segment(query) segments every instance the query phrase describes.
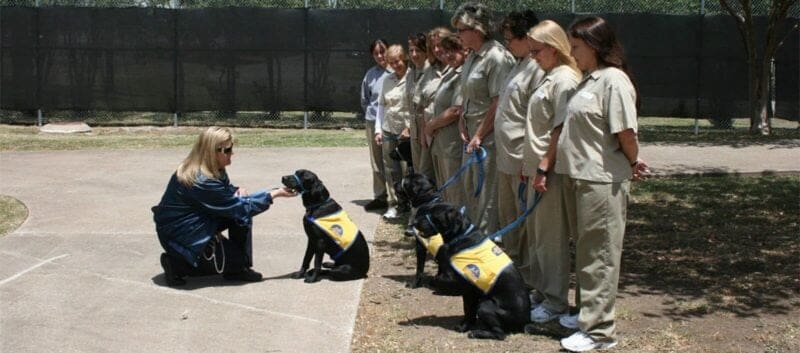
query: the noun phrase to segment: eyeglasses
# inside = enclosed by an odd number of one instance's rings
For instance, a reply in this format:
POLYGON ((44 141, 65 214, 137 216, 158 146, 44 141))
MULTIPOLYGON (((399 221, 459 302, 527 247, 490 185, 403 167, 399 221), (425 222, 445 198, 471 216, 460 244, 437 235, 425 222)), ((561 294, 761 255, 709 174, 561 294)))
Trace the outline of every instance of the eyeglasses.
POLYGON ((217 152, 221 152, 227 155, 228 155, 232 154, 233 150, 233 145, 230 145, 232 146, 226 148, 224 147, 220 147, 216 149, 217 152))
POLYGON ((457 33, 463 33, 468 31, 472 31, 476 29, 472 28, 466 27, 459 28, 457 27, 456 29, 457 33))

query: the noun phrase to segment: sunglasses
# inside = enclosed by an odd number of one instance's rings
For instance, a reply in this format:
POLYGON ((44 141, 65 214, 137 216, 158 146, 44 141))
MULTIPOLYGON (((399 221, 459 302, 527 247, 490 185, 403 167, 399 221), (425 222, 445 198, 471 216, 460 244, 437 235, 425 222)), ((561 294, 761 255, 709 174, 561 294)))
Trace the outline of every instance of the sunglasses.
POLYGON ((233 151, 233 147, 231 144, 231 146, 226 148, 222 147, 217 148, 216 150, 217 152, 221 152, 227 155, 230 155, 233 151))
POLYGON ((457 33, 462 33, 475 30, 474 28, 463 27, 461 28, 456 28, 457 33))

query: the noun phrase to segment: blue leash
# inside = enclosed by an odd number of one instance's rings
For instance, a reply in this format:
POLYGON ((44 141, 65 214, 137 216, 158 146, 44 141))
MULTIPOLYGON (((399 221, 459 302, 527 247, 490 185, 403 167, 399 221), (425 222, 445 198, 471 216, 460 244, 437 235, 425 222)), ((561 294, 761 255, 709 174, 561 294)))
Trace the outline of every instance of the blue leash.
MULTIPOLYGON (((502 237, 507 233, 513 229, 519 226, 532 212, 536 207, 542 197, 542 193, 536 192, 534 198, 532 205, 528 208, 515 220, 511 223, 506 226, 488 237, 495 242, 502 242, 502 237)), ((520 188, 524 191, 524 186, 520 188)), ((522 200, 522 197, 519 198, 522 200)))
POLYGON ((476 197, 481 193, 484 180, 484 169, 483 162, 487 157, 487 152, 484 147, 480 146, 479 149, 475 150, 470 158, 461 166, 459 170, 444 183, 438 190, 440 192, 444 191, 448 187, 454 182, 473 164, 477 163, 479 170, 479 181, 473 196, 476 197))

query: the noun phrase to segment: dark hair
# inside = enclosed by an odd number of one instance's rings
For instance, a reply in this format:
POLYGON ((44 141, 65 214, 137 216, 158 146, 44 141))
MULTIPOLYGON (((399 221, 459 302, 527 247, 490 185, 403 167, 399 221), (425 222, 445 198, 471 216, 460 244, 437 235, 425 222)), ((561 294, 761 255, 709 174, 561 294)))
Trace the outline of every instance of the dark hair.
POLYGON ((375 49, 378 45, 383 45, 383 46, 388 48, 388 42, 385 40, 381 38, 379 38, 375 40, 370 44, 369 51, 371 53, 373 53, 375 49))
POLYGON ((638 88, 630 71, 625 55, 623 47, 616 37, 615 33, 607 21, 600 17, 594 16, 577 19, 571 25, 568 32, 571 37, 582 40, 595 51, 597 60, 599 65, 605 67, 614 67, 623 71, 631 81, 637 93, 637 108, 639 104, 638 88))
POLYGON ((451 51, 452 50, 463 50, 463 45, 459 37, 455 33, 451 33, 441 37, 441 45, 443 49, 451 51))
POLYGON ((408 37, 408 41, 412 43, 419 49, 423 52, 427 53, 427 37, 425 33, 423 33, 419 32, 408 37))
POLYGON ((534 12, 530 10, 526 10, 522 12, 515 11, 508 14, 501 24, 500 29, 501 33, 507 30, 517 39, 525 38, 530 28, 538 24, 539 20, 534 12))

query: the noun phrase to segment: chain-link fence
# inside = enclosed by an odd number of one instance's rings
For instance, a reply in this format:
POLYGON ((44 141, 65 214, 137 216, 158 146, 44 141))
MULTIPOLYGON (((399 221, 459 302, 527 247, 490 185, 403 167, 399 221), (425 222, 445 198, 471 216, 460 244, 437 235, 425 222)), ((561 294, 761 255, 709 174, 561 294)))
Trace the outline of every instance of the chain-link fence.
MULTIPOLYGON (((355 113, 318 111, 314 112, 280 111, 215 111, 174 113, 154 112, 86 110, 29 110, 25 111, 0 111, 0 122, 32 124, 71 120, 79 120, 98 125, 206 125, 213 124, 255 127, 304 127, 323 128, 360 127, 364 124, 355 113)), ((53 7, 123 7, 181 9, 197 9, 234 6, 239 7, 294 9, 328 9, 443 10, 447 13, 458 7, 464 1, 446 0, 403 0, 399 1, 377 0, 0 0, 0 6, 53 7)), ((513 10, 532 9, 540 13, 565 14, 588 14, 645 13, 675 15, 704 15, 728 14, 717 1, 709 0, 519 0, 482 1, 500 13, 513 10)), ((757 15, 767 15, 771 1, 755 1, 753 13, 757 15)), ((713 127, 731 127, 730 118, 712 119, 713 127)), ((800 18, 800 3, 796 3, 789 11, 789 17, 800 18)))
MULTIPOLYGON (((86 7, 143 7, 178 8, 245 7, 281 8, 347 9, 384 9, 445 10, 452 11, 466 1, 446 0, 403 0, 399 1, 389 0, 0 0, 0 6, 63 6, 86 7)), ((531 9, 545 13, 645 13, 683 15, 692 14, 723 14, 727 13, 717 0, 496 0, 482 2, 497 11, 511 11, 525 9, 531 9)), ((768 15, 771 1, 752 1, 754 15, 768 15)), ((788 17, 800 18, 800 3, 796 3, 789 10, 788 17)), ((732 6, 740 6, 739 1, 729 1, 732 6)))

